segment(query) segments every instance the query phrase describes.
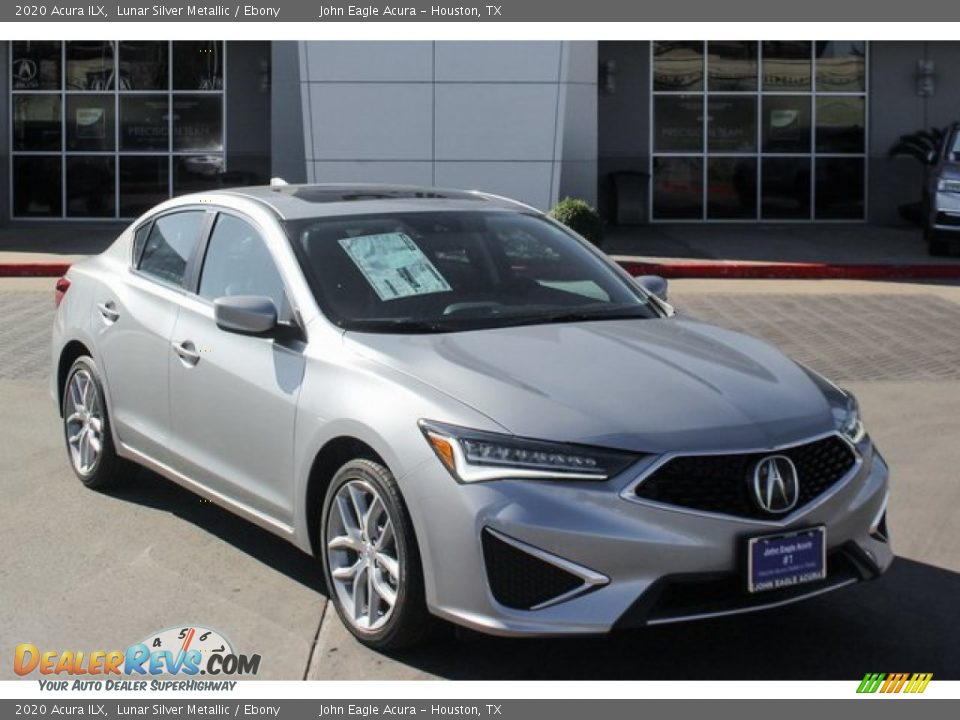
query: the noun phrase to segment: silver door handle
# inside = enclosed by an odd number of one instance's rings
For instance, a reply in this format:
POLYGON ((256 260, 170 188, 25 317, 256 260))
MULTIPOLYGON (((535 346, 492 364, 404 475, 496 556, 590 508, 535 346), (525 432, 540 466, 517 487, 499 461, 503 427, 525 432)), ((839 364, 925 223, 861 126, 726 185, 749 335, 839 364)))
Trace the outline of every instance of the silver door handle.
POLYGON ((200 358, 200 354, 195 348, 194 344, 189 341, 184 341, 180 343, 173 343, 173 348, 178 357, 187 364, 192 366, 197 364, 200 358))
POLYGON ((99 303, 97 306, 98 311, 104 319, 111 323, 116 322, 120 316, 119 312, 115 309, 115 305, 113 301, 108 301, 103 303, 99 303))

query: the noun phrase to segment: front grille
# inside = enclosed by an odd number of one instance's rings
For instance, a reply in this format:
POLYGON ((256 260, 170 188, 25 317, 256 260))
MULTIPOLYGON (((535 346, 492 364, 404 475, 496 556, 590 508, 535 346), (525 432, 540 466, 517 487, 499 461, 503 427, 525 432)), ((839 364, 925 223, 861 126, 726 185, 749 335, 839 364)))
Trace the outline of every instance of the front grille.
POLYGON ((936 224, 942 226, 960 226, 960 215, 953 214, 942 212, 938 212, 936 216, 936 224))
POLYGON ((791 459, 796 467, 799 483, 799 494, 796 508, 802 507, 823 493, 849 473, 856 461, 855 454, 847 443, 837 436, 833 435, 823 439, 786 449, 758 453, 676 457, 666 462, 637 486, 636 495, 644 499, 708 512, 753 518, 770 518, 770 514, 757 507, 752 500, 750 491, 754 469, 759 461, 772 454, 783 455, 791 459))
POLYGON ((482 546, 488 581, 494 598, 503 606, 518 609, 529 609, 574 590, 585 583, 581 578, 534 556, 497 537, 485 528, 482 533, 482 546))

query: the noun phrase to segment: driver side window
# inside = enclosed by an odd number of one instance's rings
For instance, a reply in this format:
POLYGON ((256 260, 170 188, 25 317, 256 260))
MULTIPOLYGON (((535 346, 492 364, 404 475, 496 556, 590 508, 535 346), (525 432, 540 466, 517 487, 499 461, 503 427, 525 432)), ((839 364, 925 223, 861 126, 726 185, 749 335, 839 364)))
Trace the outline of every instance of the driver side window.
POLYGON ((217 219, 209 240, 203 265, 198 291, 199 296, 211 301, 224 296, 250 295, 265 296, 272 299, 279 313, 283 313, 286 305, 286 299, 283 282, 265 243, 256 229, 244 220, 222 212, 217 219))

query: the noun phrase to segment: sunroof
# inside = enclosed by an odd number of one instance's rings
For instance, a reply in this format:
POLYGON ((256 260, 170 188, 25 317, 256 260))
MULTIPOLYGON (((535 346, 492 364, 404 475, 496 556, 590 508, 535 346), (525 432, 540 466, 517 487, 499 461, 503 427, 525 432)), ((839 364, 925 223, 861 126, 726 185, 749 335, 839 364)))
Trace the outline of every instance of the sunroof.
POLYGON ((482 195, 460 191, 430 190, 413 188, 335 187, 301 186, 288 185, 286 186, 275 186, 270 189, 274 192, 297 198, 306 202, 319 203, 400 199, 440 199, 463 200, 485 200, 482 195))

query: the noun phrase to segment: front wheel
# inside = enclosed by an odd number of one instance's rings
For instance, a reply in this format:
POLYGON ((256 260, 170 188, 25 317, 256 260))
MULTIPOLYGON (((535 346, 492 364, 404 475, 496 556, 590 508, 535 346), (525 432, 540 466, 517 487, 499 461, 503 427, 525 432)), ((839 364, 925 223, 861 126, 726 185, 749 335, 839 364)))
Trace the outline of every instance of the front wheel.
POLYGON ((422 565, 410 518, 395 480, 387 468, 373 460, 357 459, 347 463, 337 472, 328 489, 323 507, 321 528, 323 567, 330 598, 345 626, 362 643, 379 650, 397 650, 420 644, 429 638, 436 622, 426 609, 422 565))

